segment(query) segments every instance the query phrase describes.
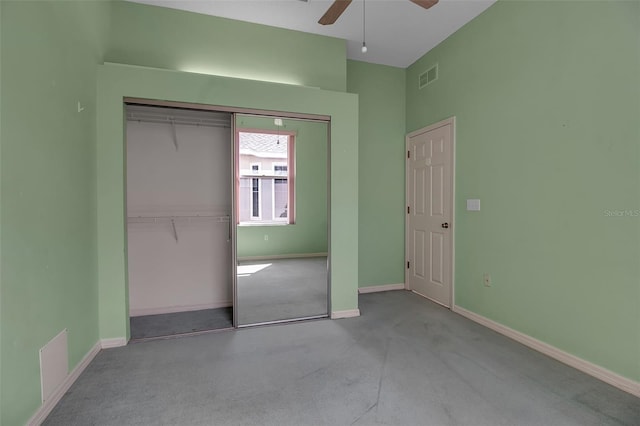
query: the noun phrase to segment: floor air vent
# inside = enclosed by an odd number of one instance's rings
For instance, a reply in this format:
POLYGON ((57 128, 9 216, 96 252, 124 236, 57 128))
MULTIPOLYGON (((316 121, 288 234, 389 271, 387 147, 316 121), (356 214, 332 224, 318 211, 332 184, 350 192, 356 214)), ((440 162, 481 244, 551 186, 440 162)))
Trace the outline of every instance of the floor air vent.
POLYGON ((419 90, 431 83, 438 79, 438 65, 436 64, 424 72, 419 75, 419 90))
POLYGON ((68 374, 68 354, 67 329, 64 329, 43 347, 40 350, 41 393, 43 403, 51 397, 54 392, 62 383, 68 374))

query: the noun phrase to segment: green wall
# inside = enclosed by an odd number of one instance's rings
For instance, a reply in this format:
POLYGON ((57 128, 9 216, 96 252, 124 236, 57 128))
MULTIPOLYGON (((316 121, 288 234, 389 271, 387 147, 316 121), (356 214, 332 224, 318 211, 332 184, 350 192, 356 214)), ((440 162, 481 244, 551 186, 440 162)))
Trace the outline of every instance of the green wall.
POLYGON ((255 80, 260 80, 316 87, 332 90, 344 91, 346 87, 346 44, 344 40, 188 12, 139 4, 118 1, 113 4, 111 35, 105 61, 255 80))
POLYGON ((359 95, 359 197, 359 256, 358 263, 360 287, 390 284, 404 283, 404 249, 405 201, 404 185, 405 179, 405 69, 348 60, 347 70, 347 91, 359 95))
POLYGON ((2 295, 0 316, 2 375, 0 389, 1 425, 23 425, 40 405, 39 349, 64 328, 68 329, 70 370, 74 367, 98 340, 98 314, 96 269, 95 176, 95 116, 96 64, 101 61, 108 22, 108 4, 95 2, 19 2, 1 1, 1 71, 2 95, 0 100, 1 142, 1 262, 0 291, 2 295), (77 112, 77 101, 83 105, 85 111, 77 112))
POLYGON ((639 220, 640 158, 640 4, 636 2, 498 2, 406 70, 346 60, 345 42, 341 40, 138 4, 81 1, 0 2, 0 309, 0 424, 23 424, 40 405, 38 349, 65 326, 69 331, 70 370, 100 338, 128 335, 126 273, 122 96, 128 96, 331 115, 331 189, 332 311, 357 308, 356 287, 404 282, 404 134, 453 115, 457 117, 456 221, 456 304, 635 380, 640 380, 640 224, 639 220), (440 78, 425 89, 417 90, 418 74, 438 62, 440 78), (466 198, 481 198, 482 212, 466 212, 466 198), (95 66, 102 60, 202 74, 115 65, 95 66), (481 284, 485 271, 493 275, 490 289, 481 284), (322 90, 249 80, 260 80, 318 87, 322 90), (85 110, 77 113, 78 100, 85 110))
MULTIPOLYGON (((4 83, 2 76, 3 63, 2 56, 3 58, 2 51, 3 39, 2 22, 3 8, 0 2, 0 190, 2 183, 2 143, 3 137, 2 114, 2 98, 4 83)), ((2 245, 0 242, 0 424, 2 424, 3 412, 3 407, 2 388, 1 383, 3 383, 2 350, 2 334, 3 336, 2 327, 2 306, 3 302, 2 293, 2 245)), ((0 192, 0 240, 2 233, 2 204, 1 189, 0 192)))
POLYGON ((327 252, 328 246, 327 219, 327 181, 328 123, 296 120, 283 120, 284 127, 278 128, 274 125, 273 118, 255 117, 238 115, 236 122, 237 128, 260 129, 274 131, 278 129, 295 133, 295 208, 296 224, 284 226, 237 226, 237 257, 289 255, 290 254, 323 253, 327 252), (264 240, 266 234, 269 240, 264 240))
POLYGON ((640 286, 639 282, 640 234, 640 161, 640 2, 499 2, 412 65, 407 71, 407 132, 455 115, 457 126, 456 175, 456 247, 455 290, 456 304, 629 378, 640 380, 640 286), (435 63, 439 63, 439 79, 422 90, 417 89, 418 75, 435 63), (465 199, 481 198, 481 212, 466 212, 465 199), (485 272, 492 274, 492 287, 484 288, 482 277, 485 272), (613 218, 606 212, 630 210, 631 214, 613 218))
POLYGON ((358 186, 358 123, 357 119, 358 101, 356 95, 286 85, 180 72, 111 64, 99 67, 98 80, 97 164, 98 228, 98 267, 100 318, 100 337, 115 338, 128 336, 128 308, 127 303, 124 186, 123 100, 125 96, 277 111, 287 111, 331 116, 331 246, 331 291, 332 311, 357 309, 358 270, 352 266, 357 263, 358 244, 357 235, 358 206, 357 202, 358 186))

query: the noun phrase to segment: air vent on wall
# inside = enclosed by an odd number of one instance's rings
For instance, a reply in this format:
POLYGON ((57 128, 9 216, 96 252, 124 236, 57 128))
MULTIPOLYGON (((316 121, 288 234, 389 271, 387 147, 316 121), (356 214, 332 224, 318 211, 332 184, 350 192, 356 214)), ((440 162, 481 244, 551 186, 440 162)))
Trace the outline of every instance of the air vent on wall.
POLYGON ((438 63, 419 75, 419 90, 431 83, 438 79, 438 63))

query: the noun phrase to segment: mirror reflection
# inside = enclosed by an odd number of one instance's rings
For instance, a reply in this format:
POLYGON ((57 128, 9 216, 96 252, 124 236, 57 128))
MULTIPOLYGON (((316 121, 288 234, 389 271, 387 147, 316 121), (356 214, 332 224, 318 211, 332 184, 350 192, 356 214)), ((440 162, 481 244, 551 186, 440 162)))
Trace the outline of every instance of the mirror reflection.
POLYGON ((237 115, 235 140, 236 198, 237 299, 236 304, 238 326, 327 316, 328 312, 328 190, 328 123, 307 120, 237 115))

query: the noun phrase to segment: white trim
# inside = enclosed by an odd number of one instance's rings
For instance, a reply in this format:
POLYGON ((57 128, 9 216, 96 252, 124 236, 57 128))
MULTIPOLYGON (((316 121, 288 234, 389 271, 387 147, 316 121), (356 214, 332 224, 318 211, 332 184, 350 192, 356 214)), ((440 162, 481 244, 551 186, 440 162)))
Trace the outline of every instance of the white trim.
POLYGON ((254 256, 238 257, 237 261, 247 261, 270 260, 287 259, 302 258, 325 257, 329 256, 327 252, 320 252, 318 253, 300 253, 277 255, 254 256))
POLYGON ((405 290, 405 283, 399 283, 395 284, 389 284, 373 286, 359 287, 358 290, 358 294, 364 294, 368 293, 381 292, 399 290, 405 290))
POLYGON ((452 310, 457 313, 488 328, 546 355, 602 381, 618 388, 635 396, 640 397, 640 383, 620 375, 605 368, 592 363, 532 337, 520 332, 461 307, 454 305, 452 310))
MULTIPOLYGON (((262 219, 262 186, 262 179, 253 175, 250 179, 251 183, 250 189, 249 194, 250 192, 250 220, 254 220, 257 221, 262 219), (253 216, 253 188, 254 178, 258 183, 257 187, 258 189, 258 216, 253 216)), ((260 162, 250 163, 251 170, 254 171, 252 166, 258 166, 258 173, 262 171, 262 166, 260 162)))
POLYGON ((194 311, 208 309, 214 309, 228 307, 232 306, 232 300, 222 301, 210 303, 191 305, 168 306, 148 308, 130 308, 130 317, 136 317, 140 316, 164 314, 181 312, 194 311))
POLYGON ((360 316, 360 310, 358 309, 350 309, 352 310, 334 311, 331 314, 331 319, 336 319, 349 318, 356 317, 360 316))
MULTIPOLYGON (((450 306, 445 306, 450 309, 455 306, 455 263, 456 215, 455 216, 456 207, 456 115, 445 119, 407 134, 405 138, 405 152, 409 151, 409 142, 410 138, 415 136, 447 125, 451 125, 451 229, 451 244, 450 248, 451 260, 451 266, 450 275, 451 279, 450 298, 450 306)), ((405 213, 405 284, 405 289, 412 291, 409 284, 409 270, 406 265, 409 260, 410 243, 409 232, 409 215, 405 213)), ((405 155, 405 200, 409 200, 409 168, 408 166, 409 160, 405 155)))
POLYGON ((418 296, 428 300, 441 306, 448 309, 451 309, 451 307, 446 305, 439 301, 429 297, 425 295, 412 290, 407 290, 418 296))
POLYGON ((99 352, 101 349, 101 342, 97 342, 85 355, 72 371, 68 374, 64 380, 46 401, 41 405, 27 422, 27 426, 39 426, 46 418, 60 401, 64 395, 99 352))
POLYGON ((127 345, 127 341, 125 337, 119 337, 117 338, 113 338, 101 339, 99 343, 102 349, 106 349, 120 347, 125 346, 127 345))
POLYGON ((456 251, 455 249, 456 233, 456 184, 456 117, 452 115, 448 120, 451 124, 452 151, 451 152, 451 183, 452 187, 451 200, 451 215, 452 219, 451 226, 451 269, 450 273, 451 279, 450 308, 455 306, 455 267, 456 251))
POLYGON ((411 291, 410 280, 409 258, 410 250, 410 241, 409 218, 408 207, 410 198, 409 189, 409 155, 410 150, 409 141, 409 135, 405 135, 405 140, 405 162, 405 204, 403 208, 405 220, 405 245, 404 262, 403 266, 404 270, 404 279, 407 290, 411 291))

